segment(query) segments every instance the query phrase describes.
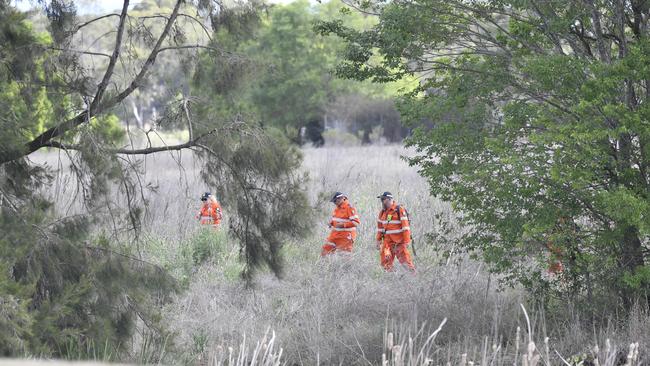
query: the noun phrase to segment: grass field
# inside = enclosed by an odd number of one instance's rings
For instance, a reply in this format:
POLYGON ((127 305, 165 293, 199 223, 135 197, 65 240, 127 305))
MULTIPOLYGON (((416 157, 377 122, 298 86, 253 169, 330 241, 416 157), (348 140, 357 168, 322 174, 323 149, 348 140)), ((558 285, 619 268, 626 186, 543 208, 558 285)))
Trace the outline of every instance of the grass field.
MULTIPOLYGON (((528 309, 529 323, 520 304, 530 303, 521 289, 497 289, 496 279, 485 271, 483 265, 462 255, 447 261, 439 256, 427 234, 441 233, 436 214, 453 223, 455 216, 449 205, 432 197, 425 180, 400 157, 411 153, 400 146, 306 148, 303 167, 310 177, 308 194, 317 218, 311 236, 289 240, 284 247, 285 271, 281 280, 268 273, 260 274, 252 287, 246 287, 238 277, 242 267, 238 259, 238 245, 228 237, 225 229, 217 232, 200 228, 194 219, 201 193, 207 189, 199 178, 200 169, 190 153, 154 155, 144 159, 145 179, 154 189, 144 191, 148 207, 140 248, 145 258, 170 270, 186 288, 164 311, 164 322, 175 334, 166 351, 165 362, 193 364, 249 364, 252 358, 259 364, 273 364, 277 361, 291 365, 373 365, 468 364, 494 365, 517 364, 563 364, 560 354, 569 362, 572 355, 597 356, 601 365, 616 365, 619 359, 626 363, 630 343, 640 342, 636 362, 632 351, 629 365, 640 364, 646 359, 650 337, 650 317, 640 311, 629 320, 619 322, 615 319, 604 329, 585 326, 578 317, 567 316, 563 322, 551 322, 538 309, 528 309), (390 274, 380 270, 377 251, 374 247, 375 219, 379 209, 377 194, 390 190, 410 212, 418 255, 415 259, 418 273, 415 277, 402 268, 390 274), (333 206, 327 200, 336 190, 346 192, 359 212, 362 223, 353 254, 319 258, 320 248, 327 233, 326 223, 333 206)), ((61 209, 74 210, 75 202, 71 197, 75 187, 63 175, 54 189, 61 209)), ((51 154, 38 156, 35 160, 56 166, 58 159, 51 154)))

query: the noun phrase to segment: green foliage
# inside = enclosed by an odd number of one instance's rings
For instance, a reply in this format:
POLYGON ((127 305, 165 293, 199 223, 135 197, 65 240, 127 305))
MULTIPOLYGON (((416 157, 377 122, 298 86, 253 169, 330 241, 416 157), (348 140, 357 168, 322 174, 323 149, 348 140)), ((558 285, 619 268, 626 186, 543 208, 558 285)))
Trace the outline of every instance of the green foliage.
MULTIPOLYGON (((95 117, 81 128, 66 135, 63 141, 80 144, 81 153, 71 159, 88 213, 69 217, 62 216, 41 193, 52 183, 52 173, 19 158, 0 165, 0 330, 0 351, 3 356, 31 356, 107 359, 117 360, 133 350, 131 340, 137 322, 145 322, 145 332, 154 329, 156 340, 164 336, 165 331, 158 322, 157 310, 175 290, 175 281, 161 269, 144 263, 134 256, 129 248, 122 248, 112 240, 94 235, 96 225, 106 219, 106 205, 113 183, 129 179, 116 157, 102 153, 102 146, 120 143, 125 135, 117 117, 109 114, 95 117)), ((50 36, 35 34, 23 15, 1 1, 0 6, 0 43, 2 58, 0 73, 0 156, 21 155, 26 144, 48 128, 70 117, 74 98, 63 81, 60 61, 74 64, 75 60, 55 59, 45 48, 51 44, 50 36)), ((58 31, 69 26, 71 14, 54 4, 48 11, 53 18, 52 31, 58 43, 67 35, 58 31)), ((137 215, 137 208, 133 208, 130 215, 137 215)))
POLYGON ((110 114, 95 117, 91 120, 89 125, 91 130, 95 136, 105 142, 113 144, 118 144, 124 140, 126 136, 126 133, 121 125, 117 116, 110 114))
MULTIPOLYGON (((234 215, 230 217, 229 233, 241 247, 240 255, 244 266, 243 276, 250 281, 257 269, 268 268, 280 276, 282 269, 281 247, 288 238, 305 234, 309 230, 311 219, 310 208, 304 193, 304 185, 306 178, 296 173, 299 169, 302 158, 300 151, 291 144, 282 130, 265 124, 266 117, 250 99, 251 83, 256 76, 249 59, 243 59, 227 54, 208 52, 203 54, 194 78, 193 89, 195 95, 209 95, 207 103, 196 104, 192 109, 194 120, 204 121, 193 133, 198 134, 214 129, 220 131, 204 141, 205 149, 200 155, 205 166, 202 172, 203 179, 219 193, 221 203, 234 215)), ((234 47, 238 44, 232 40, 250 39, 251 34, 247 31, 258 21, 245 10, 240 11, 230 10, 228 23, 241 25, 220 30, 215 37, 221 45, 234 47), (247 30, 242 36, 241 29, 247 30)), ((201 262, 203 249, 199 245, 192 255, 201 262)), ((272 26, 261 30, 262 34, 276 32, 272 26)), ((228 271, 239 270, 239 264, 228 267, 228 271)), ((284 14, 285 10, 279 9, 270 11, 284 14)), ((304 10, 306 5, 302 4, 298 8, 304 10)), ((299 16, 305 15, 293 14, 288 17, 299 16)))
POLYGON ((0 154, 8 154, 22 149, 23 144, 33 138, 43 130, 53 117, 52 104, 47 95, 47 88, 42 86, 45 81, 43 71, 43 58, 41 48, 47 40, 35 35, 26 20, 25 15, 20 13, 3 1, 0 5, 0 53, 1 57, 0 80, 0 138, 3 142, 0 146, 0 154))
POLYGON ((325 131, 323 135, 327 142, 337 146, 357 146, 361 144, 361 142, 358 137, 350 133, 345 132, 336 130, 328 130, 330 131, 325 131))
POLYGON ((241 245, 241 255, 244 262, 244 277, 250 280, 257 269, 267 267, 280 276, 282 269, 281 249, 287 238, 304 235, 310 230, 312 218, 311 211, 304 190, 305 177, 298 174, 302 157, 300 151, 290 143, 281 131, 256 127, 253 123, 238 122, 238 128, 244 131, 250 137, 242 138, 237 134, 222 133, 207 144, 209 148, 202 156, 206 165, 202 173, 203 179, 219 193, 223 204, 237 213, 229 221, 230 233, 241 245))
POLYGON ((649 238, 650 199, 648 195, 650 134, 647 93, 650 50, 647 27, 628 22, 629 29, 620 31, 617 15, 639 20, 648 15, 648 7, 621 8, 600 2, 592 11, 578 1, 535 3, 515 1, 488 2, 424 0, 406 3, 392 3, 380 6, 379 24, 363 32, 334 21, 320 23, 316 29, 323 34, 336 34, 347 41, 346 59, 336 71, 344 77, 384 82, 427 71, 423 85, 402 97, 399 110, 415 131, 408 144, 417 148, 420 155, 410 160, 430 182, 432 194, 451 201, 462 214, 471 231, 460 242, 465 249, 481 254, 495 272, 503 273, 505 280, 518 281, 530 288, 560 293, 572 301, 594 307, 598 299, 617 299, 628 309, 633 300, 648 293, 646 244, 649 238), (541 274, 546 268, 551 245, 560 251, 565 270, 559 277, 562 287, 546 283, 541 274), (591 29, 597 19, 603 33, 617 37, 611 41, 599 34, 587 38, 584 28, 591 29))
POLYGON ((78 354, 83 350, 104 354, 110 345, 110 354, 117 355, 127 349, 137 319, 142 319, 152 326, 156 326, 156 316, 149 306, 165 302, 175 286, 174 282, 161 270, 122 253, 116 253, 106 239, 91 237, 89 216, 79 216, 55 220, 49 203, 33 192, 49 181, 45 173, 20 161, 3 166, 1 187, 5 198, 0 215, 0 265, 3 269, 0 279, 0 293, 3 312, 2 323, 7 324, 0 336, 0 348, 5 356, 36 355, 63 357, 78 354), (22 187, 16 190, 18 182, 22 187))
POLYGON ((340 81, 333 79, 329 72, 336 62, 337 43, 325 37, 313 37, 310 33, 311 24, 319 14, 310 11, 310 5, 305 1, 298 1, 285 6, 274 7, 269 13, 268 26, 262 28, 254 43, 245 52, 269 69, 256 82, 256 86, 252 91, 252 102, 259 107, 261 117, 276 125, 283 125, 299 126, 313 119, 319 119, 327 102, 333 93, 341 92, 343 87, 340 81))
MULTIPOLYGON (((292 138, 297 137, 297 129, 312 121, 322 121, 330 106, 337 97, 344 98, 349 94, 360 94, 371 100, 383 100, 394 95, 397 84, 380 86, 369 83, 354 82, 335 78, 333 72, 337 63, 341 60, 342 44, 335 37, 314 35, 312 28, 317 19, 332 19, 338 16, 344 16, 343 24, 367 27, 373 20, 355 13, 343 11, 340 3, 335 1, 311 6, 307 1, 297 1, 286 5, 274 5, 262 16, 252 17, 244 6, 242 10, 232 9, 223 15, 228 26, 218 28, 213 41, 215 47, 227 50, 233 54, 204 53, 194 76, 195 84, 203 90, 211 90, 213 95, 214 110, 220 109, 222 115, 238 115, 253 116, 264 123, 284 130, 286 135, 292 138)), ((381 122, 375 118, 372 122, 375 126, 381 122)))
POLYGON ((190 240, 192 253, 191 254, 194 265, 200 265, 212 258, 218 258, 226 255, 227 235, 224 230, 216 230, 212 228, 207 228, 200 231, 190 240))
MULTIPOLYGON (((48 17, 48 36, 37 36, 21 14, 1 0, 0 5, 1 56, 0 83, 0 241, 0 349, 4 355, 132 360, 138 356, 143 363, 159 363, 160 350, 170 339, 157 313, 177 288, 177 283, 167 270, 143 260, 139 249, 142 221, 146 207, 145 189, 156 190, 142 180, 144 162, 121 150, 126 136, 118 114, 126 110, 117 106, 134 92, 124 84, 142 91, 151 86, 135 75, 153 74, 153 58, 143 63, 142 49, 154 55, 171 52, 177 44, 187 49, 182 23, 174 23, 168 36, 161 42, 163 49, 152 50, 159 27, 147 25, 170 18, 158 16, 141 18, 150 2, 129 13, 115 69, 110 61, 87 67, 86 61, 98 52, 84 53, 85 45, 73 46, 90 29, 101 29, 116 17, 107 17, 78 26, 74 2, 42 2, 48 17), (47 193, 56 175, 24 158, 33 151, 50 146, 59 148, 78 190, 70 217, 67 211, 58 211, 47 193), (106 75, 90 75, 108 64, 106 75)), ((232 213, 231 234, 241 246, 241 260, 224 264, 225 278, 232 279, 243 271, 249 281, 257 268, 268 267, 279 275, 281 268, 280 248, 289 237, 305 233, 310 228, 310 209, 304 193, 305 177, 297 173, 301 160, 300 152, 291 145, 280 130, 260 127, 259 118, 242 122, 242 108, 229 106, 238 94, 238 82, 245 79, 245 69, 218 51, 199 55, 206 71, 217 78, 197 77, 193 88, 208 101, 186 96, 187 88, 163 92, 171 98, 173 105, 159 123, 171 118, 185 126, 196 120, 190 145, 197 150, 204 164, 204 181, 219 189, 226 208, 232 213)), ((222 232, 215 236, 202 232, 182 249, 181 280, 190 271, 224 254, 228 237, 222 232)), ((211 5, 201 1, 201 10, 211 17, 217 31, 212 46, 218 49, 222 29, 242 41, 251 35, 240 35, 256 28, 257 8, 239 11, 208 9, 211 5)), ((99 51, 111 54, 117 37, 111 36, 113 42, 99 51)), ((191 64, 182 64, 184 72, 191 73, 191 64)), ((254 110, 246 100, 239 105, 254 110)), ((227 46, 235 48, 240 41, 227 46)))

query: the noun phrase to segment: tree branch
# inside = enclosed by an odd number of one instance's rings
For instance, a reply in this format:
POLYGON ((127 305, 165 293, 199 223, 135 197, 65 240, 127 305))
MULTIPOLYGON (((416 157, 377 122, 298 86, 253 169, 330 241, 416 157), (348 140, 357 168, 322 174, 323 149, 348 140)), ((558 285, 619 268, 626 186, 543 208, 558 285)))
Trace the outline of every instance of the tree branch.
POLYGON ((73 34, 75 33, 82 28, 96 21, 110 17, 116 16, 120 17, 120 14, 116 13, 110 13, 90 20, 76 26, 72 32, 73 34))
POLYGON ((593 24, 592 25, 594 32, 596 36, 596 40, 600 56, 603 62, 607 63, 607 64, 611 63, 611 59, 610 52, 604 41, 604 38, 602 29, 600 13, 594 4, 593 0, 584 0, 584 2, 587 6, 591 14, 593 24))
POLYGON ((153 49, 139 72, 128 87, 108 102, 104 108, 112 107, 123 100, 141 85, 144 78, 152 65, 154 64, 162 44, 167 37, 177 17, 182 0, 177 0, 176 4, 163 31, 159 37, 153 49))
POLYGON ((105 73, 99 85, 94 98, 89 108, 91 115, 95 111, 101 100, 111 78, 121 50, 123 33, 128 10, 129 0, 124 0, 116 37, 115 46, 105 73))
POLYGON ((232 54, 232 53, 215 47, 195 44, 197 45, 185 45, 173 46, 163 47, 161 48, 156 52, 161 53, 170 50, 192 49, 204 49, 212 51, 218 52, 221 54, 232 54))
POLYGON ((54 47, 46 47, 46 49, 57 51, 67 52, 96 56, 101 56, 106 57, 110 59, 112 56, 108 54, 99 52, 85 51, 79 50, 69 49, 54 47))
MULTIPOLYGON (((101 97, 108 83, 112 74, 112 70, 119 54, 119 48, 122 41, 121 35, 117 37, 120 44, 117 44, 114 52, 115 60, 105 74, 99 89, 92 103, 91 107, 72 118, 55 126, 50 128, 26 144, 25 149, 20 151, 15 151, 10 154, 4 154, 0 155, 0 164, 8 162, 30 154, 42 147, 46 147, 53 139, 62 135, 80 125, 101 112, 114 106, 122 101, 141 85, 146 75, 151 67, 154 63, 161 47, 168 35, 178 14, 182 0, 177 0, 176 4, 163 31, 159 37, 155 45, 141 69, 128 87, 117 95, 105 103, 100 103, 101 97)), ((123 32, 124 20, 126 17, 126 9, 128 5, 128 0, 125 0, 123 11, 124 18, 121 17, 120 26, 123 29, 117 33, 123 32)))
MULTIPOLYGON (((108 149, 104 150, 109 153, 123 155, 146 155, 160 152, 171 151, 176 151, 186 149, 193 147, 200 147, 204 145, 199 144, 203 139, 220 131, 235 130, 244 123, 239 122, 225 128, 214 128, 182 144, 159 146, 161 147, 149 147, 141 149, 126 149, 122 148, 108 149)), ((85 147, 79 145, 71 144, 66 144, 59 141, 51 140, 44 144, 43 147, 49 147, 58 148, 64 150, 81 150, 85 147)))

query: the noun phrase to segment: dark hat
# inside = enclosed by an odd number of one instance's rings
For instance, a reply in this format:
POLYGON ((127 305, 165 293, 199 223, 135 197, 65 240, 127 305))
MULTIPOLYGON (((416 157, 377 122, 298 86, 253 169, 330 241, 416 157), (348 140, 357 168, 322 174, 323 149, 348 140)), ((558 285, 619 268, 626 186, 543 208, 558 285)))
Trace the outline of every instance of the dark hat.
POLYGON ((384 199, 384 198, 388 198, 393 199, 393 195, 389 192, 385 191, 387 192, 383 192, 380 196, 377 196, 377 198, 384 199))
POLYGON ((201 197, 201 199, 202 201, 206 201, 211 194, 210 192, 205 192, 201 197))
POLYGON ((338 198, 343 197, 347 197, 347 195, 341 192, 337 192, 339 191, 335 192, 335 193, 330 201, 331 202, 335 202, 338 198))

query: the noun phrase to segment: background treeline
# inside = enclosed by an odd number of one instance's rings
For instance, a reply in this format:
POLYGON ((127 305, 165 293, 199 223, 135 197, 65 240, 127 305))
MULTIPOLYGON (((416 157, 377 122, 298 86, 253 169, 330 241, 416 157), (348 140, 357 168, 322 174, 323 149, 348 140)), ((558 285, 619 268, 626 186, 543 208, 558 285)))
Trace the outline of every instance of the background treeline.
MULTIPOLYGON (((210 46, 219 51, 221 56, 217 62, 208 53, 201 56, 193 55, 163 54, 157 61, 160 65, 117 115, 123 120, 132 121, 133 125, 146 130, 164 114, 167 103, 178 96, 169 91, 193 92, 199 98, 205 93, 222 93, 213 100, 215 111, 224 115, 244 115, 280 129, 295 142, 320 144, 324 141, 323 132, 333 144, 351 144, 379 142, 400 142, 409 132, 401 123, 393 101, 402 84, 377 85, 341 79, 334 75, 335 66, 343 59, 343 44, 334 37, 315 34, 312 29, 317 20, 333 20, 340 16, 348 26, 368 28, 377 19, 348 10, 342 12, 340 4, 333 2, 311 4, 306 1, 298 1, 285 5, 249 4, 232 8, 219 16, 227 19, 211 37, 210 46), (187 65, 194 65, 193 61, 199 61, 196 69, 187 65), (194 90, 188 80, 193 80, 194 90)), ((90 50, 106 49, 112 42, 111 37, 100 37, 106 31, 101 23, 89 25, 85 35, 90 50)), ((132 15, 151 16, 174 6, 172 1, 141 1, 133 6, 132 15)), ((194 22, 179 19, 178 26, 183 27, 183 33, 189 43, 205 40, 201 27, 194 22)), ((178 129, 184 126, 167 123, 160 125, 161 129, 178 129)))

